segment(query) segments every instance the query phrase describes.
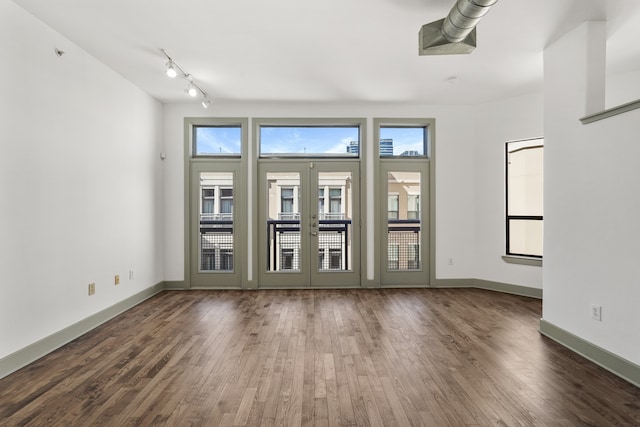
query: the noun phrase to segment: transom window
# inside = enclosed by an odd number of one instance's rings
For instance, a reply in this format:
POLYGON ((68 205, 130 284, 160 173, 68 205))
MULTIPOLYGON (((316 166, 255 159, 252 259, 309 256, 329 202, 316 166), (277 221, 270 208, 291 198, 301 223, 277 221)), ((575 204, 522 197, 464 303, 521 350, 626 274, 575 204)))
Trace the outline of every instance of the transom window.
POLYGON ((428 139, 427 126, 394 125, 392 126, 380 126, 379 131, 379 149, 380 157, 421 157, 426 155, 427 139, 428 139))
POLYGON ((358 158, 360 151, 360 127, 356 125, 341 125, 337 126, 325 125, 259 125, 260 141, 260 157, 347 157, 358 158))
POLYGON ((242 130, 240 125, 193 125, 193 156, 228 156, 239 157, 241 154, 242 130))

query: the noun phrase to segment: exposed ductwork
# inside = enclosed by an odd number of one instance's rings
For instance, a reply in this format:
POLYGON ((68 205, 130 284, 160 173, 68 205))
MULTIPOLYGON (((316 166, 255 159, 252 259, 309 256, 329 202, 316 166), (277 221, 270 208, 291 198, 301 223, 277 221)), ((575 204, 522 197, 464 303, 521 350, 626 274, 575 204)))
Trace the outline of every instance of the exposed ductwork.
POLYGON ((425 55, 463 54, 470 53, 476 48, 476 26, 480 20, 498 0, 457 0, 446 18, 424 25, 421 29, 419 35, 419 55, 425 55))

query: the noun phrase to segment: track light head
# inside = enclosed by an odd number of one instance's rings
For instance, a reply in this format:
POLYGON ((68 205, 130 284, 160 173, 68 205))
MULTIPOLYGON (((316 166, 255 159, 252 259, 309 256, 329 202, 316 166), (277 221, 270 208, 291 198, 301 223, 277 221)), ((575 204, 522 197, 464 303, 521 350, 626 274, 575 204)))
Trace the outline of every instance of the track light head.
POLYGON ((203 108, 207 109, 211 104, 213 102, 207 97, 205 97, 202 101, 201 105, 202 103, 203 108))
POLYGON ((192 97, 193 97, 197 96, 198 92, 192 81, 190 81, 186 90, 187 93, 192 97))
POLYGON ((175 78, 177 76, 177 72, 175 69, 175 67, 173 61, 170 60, 167 64, 166 72, 167 76, 171 78, 175 78))

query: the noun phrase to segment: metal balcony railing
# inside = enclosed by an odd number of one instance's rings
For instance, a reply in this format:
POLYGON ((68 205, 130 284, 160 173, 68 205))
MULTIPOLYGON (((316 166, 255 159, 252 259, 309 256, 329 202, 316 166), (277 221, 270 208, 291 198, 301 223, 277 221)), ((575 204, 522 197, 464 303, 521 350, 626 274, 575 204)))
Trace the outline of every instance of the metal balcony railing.
POLYGON ((233 266, 234 246, 233 223, 232 214, 202 214, 199 225, 200 231, 200 271, 233 271, 233 266))
MULTIPOLYGON (((294 270, 299 269, 300 235, 300 219, 276 220, 272 219, 267 221, 267 264, 269 271, 294 270)), ((319 219, 318 224, 318 250, 326 248, 330 250, 340 250, 340 267, 330 269, 348 270, 350 261, 350 230, 352 221, 343 219, 319 219)))
POLYGON ((345 218, 345 214, 343 213, 339 213, 330 212, 326 213, 320 213, 319 215, 319 219, 322 220, 344 220, 345 218))
POLYGON ((403 231, 405 232, 409 231, 419 233, 421 228, 419 219, 388 219, 388 231, 391 232, 403 231))
POLYGON ((200 216, 200 220, 203 221, 214 221, 229 220, 233 220, 233 213, 201 213, 200 216))
POLYGON ((300 213, 296 212, 280 212, 282 213, 278 213, 278 219, 281 220, 299 220, 300 218, 300 213))
POLYGON ((233 233, 233 219, 226 219, 224 220, 200 220, 200 234, 221 233, 233 233))
POLYGON ((388 270, 416 270, 421 268, 421 262, 420 237, 421 225, 419 219, 388 219, 388 234, 387 238, 388 252, 388 270))

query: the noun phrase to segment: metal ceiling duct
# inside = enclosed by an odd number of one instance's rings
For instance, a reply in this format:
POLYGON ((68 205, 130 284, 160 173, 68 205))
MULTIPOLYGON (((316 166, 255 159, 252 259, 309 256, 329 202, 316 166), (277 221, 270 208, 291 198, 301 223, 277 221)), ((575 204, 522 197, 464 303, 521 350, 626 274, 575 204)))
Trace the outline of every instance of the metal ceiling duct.
POLYGON ((498 0, 457 0, 446 18, 424 25, 421 29, 419 35, 419 55, 469 54, 476 48, 476 26, 480 20, 498 0))

